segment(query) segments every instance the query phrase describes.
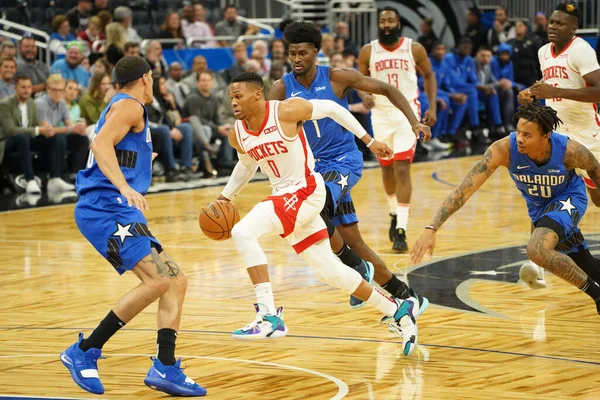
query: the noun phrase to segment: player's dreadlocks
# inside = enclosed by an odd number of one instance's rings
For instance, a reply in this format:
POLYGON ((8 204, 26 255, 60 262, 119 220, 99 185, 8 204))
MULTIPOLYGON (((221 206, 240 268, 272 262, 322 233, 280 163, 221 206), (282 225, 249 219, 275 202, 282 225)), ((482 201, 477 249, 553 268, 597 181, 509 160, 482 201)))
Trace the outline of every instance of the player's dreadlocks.
POLYGON ((517 122, 520 118, 537 123, 540 127, 543 134, 547 134, 555 130, 562 121, 562 120, 558 118, 556 110, 550 107, 541 105, 539 102, 534 101, 520 106, 514 117, 517 122))

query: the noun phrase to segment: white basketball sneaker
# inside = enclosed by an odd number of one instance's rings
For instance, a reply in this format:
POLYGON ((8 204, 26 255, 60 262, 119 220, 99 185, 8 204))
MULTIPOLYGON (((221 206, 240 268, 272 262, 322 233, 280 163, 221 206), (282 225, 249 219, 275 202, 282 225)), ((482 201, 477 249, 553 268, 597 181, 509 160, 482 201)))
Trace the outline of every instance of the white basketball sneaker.
POLYGON ((522 265, 519 272, 520 279, 527 284, 530 288, 535 289, 539 289, 546 288, 547 286, 544 276, 544 269, 540 267, 531 261, 528 261, 522 265))
POLYGON ((236 330, 232 333, 232 337, 236 339, 249 340, 259 340, 264 339, 286 337, 288 330, 283 321, 282 307, 279 307, 275 315, 261 311, 259 305, 255 303, 254 305, 256 312, 256 318, 250 323, 243 328, 236 330))
POLYGON ((413 297, 409 297, 409 298, 402 300, 394 298, 394 299, 398 306, 398 310, 393 317, 383 317, 380 324, 388 324, 390 331, 393 331, 402 338, 403 349, 403 353, 406 357, 411 354, 417 346, 417 339, 418 331, 416 323, 416 319, 419 309, 419 300, 413 297))

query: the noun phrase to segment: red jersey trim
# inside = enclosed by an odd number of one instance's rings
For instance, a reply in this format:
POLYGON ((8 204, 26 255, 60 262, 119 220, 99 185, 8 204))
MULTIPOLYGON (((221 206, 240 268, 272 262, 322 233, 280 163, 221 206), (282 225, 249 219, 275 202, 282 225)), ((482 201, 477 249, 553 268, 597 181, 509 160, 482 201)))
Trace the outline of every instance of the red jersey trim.
POLYGON ((574 36, 564 49, 559 53, 557 54, 555 54, 554 49, 554 43, 550 44, 550 49, 552 57, 555 58, 564 53, 572 44, 578 37, 576 36, 574 36))
POLYGON ((245 121, 242 121, 242 125, 245 131, 249 134, 256 137, 260 136, 260 135, 264 129, 269 119, 270 113, 270 101, 266 101, 266 110, 265 117, 259 130, 256 132, 249 130, 247 126, 246 125, 245 121))

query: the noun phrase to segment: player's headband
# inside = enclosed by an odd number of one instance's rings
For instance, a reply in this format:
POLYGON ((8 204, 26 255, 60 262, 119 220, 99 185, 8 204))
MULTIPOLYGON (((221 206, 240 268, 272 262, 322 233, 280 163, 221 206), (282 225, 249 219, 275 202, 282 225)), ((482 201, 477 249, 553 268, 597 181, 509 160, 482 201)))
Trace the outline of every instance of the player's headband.
POLYGON ((130 72, 124 73, 115 73, 116 80, 119 85, 122 86, 127 83, 138 79, 150 71, 151 69, 150 65, 146 62, 144 62, 135 70, 130 72))

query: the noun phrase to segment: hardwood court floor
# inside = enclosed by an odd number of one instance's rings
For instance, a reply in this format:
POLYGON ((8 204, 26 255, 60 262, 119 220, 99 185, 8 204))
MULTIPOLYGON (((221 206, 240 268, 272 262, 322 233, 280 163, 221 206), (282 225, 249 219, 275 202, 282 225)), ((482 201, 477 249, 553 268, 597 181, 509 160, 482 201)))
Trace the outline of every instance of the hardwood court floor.
MULTIPOLYGON (((500 170, 438 233, 438 246, 433 263, 416 269, 407 276, 411 283, 434 303, 419 320, 420 345, 413 357, 402 357, 398 343, 378 323, 381 316, 370 306, 351 311, 346 295, 319 282, 310 268, 279 237, 264 241, 278 306, 283 304, 290 335, 282 340, 249 343, 232 340, 229 333, 253 319, 254 294, 245 271, 230 241, 212 243, 199 232, 197 217, 200 207, 218 195, 219 187, 147 196, 151 207, 147 214, 150 228, 190 277, 177 351, 187 365, 187 373, 208 388, 208 398, 219 399, 492 399, 600 399, 600 320, 590 299, 553 276, 547 276, 549 289, 534 291, 516 282, 529 229, 524 203, 504 170, 500 170)), ((79 331, 89 332, 107 312, 113 303, 136 283, 134 275, 119 277, 77 231, 72 215, 73 205, 0 214, 0 289, 0 395, 91 398, 71 381, 57 354, 72 343, 79 331)), ((155 304, 132 321, 103 348, 106 359, 99 362, 107 399, 166 398, 142 385, 155 347, 155 304)), ((408 233, 410 247, 445 196, 477 160, 473 157, 414 165, 413 170, 414 193, 408 233)), ((388 212, 378 169, 368 170, 353 192, 364 237, 396 273, 405 274, 409 269, 408 256, 392 254, 387 238, 388 212)), ((243 215, 270 190, 265 182, 250 184, 236 202, 243 215)), ((582 229, 589 236, 591 247, 600 246, 599 211, 592 206, 583 220, 582 229)))

